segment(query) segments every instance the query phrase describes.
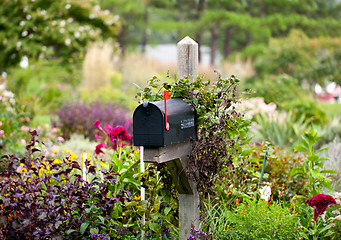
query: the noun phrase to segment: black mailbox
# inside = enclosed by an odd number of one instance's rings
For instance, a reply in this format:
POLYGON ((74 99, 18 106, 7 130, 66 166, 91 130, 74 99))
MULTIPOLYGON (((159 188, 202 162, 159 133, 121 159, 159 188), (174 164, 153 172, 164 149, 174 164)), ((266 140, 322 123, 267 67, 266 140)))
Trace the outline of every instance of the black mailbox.
POLYGON ((138 106, 135 110, 133 116, 133 137, 135 146, 154 147, 163 147, 168 145, 182 142, 197 138, 197 130, 196 113, 195 109, 192 105, 185 102, 181 99, 168 99, 166 103, 167 114, 166 114, 164 101, 146 102, 138 106), (165 115, 170 129, 166 129, 167 124, 165 120, 165 115))

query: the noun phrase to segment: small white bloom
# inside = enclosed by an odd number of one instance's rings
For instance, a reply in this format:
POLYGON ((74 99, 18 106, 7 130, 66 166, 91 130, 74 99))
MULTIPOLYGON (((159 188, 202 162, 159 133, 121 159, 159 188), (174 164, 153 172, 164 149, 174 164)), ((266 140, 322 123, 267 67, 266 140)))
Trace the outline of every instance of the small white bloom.
POLYGON ((111 14, 110 13, 110 11, 108 10, 104 10, 104 14, 107 15, 111 14))
POLYGON ((74 34, 75 38, 79 38, 80 37, 80 33, 79 32, 75 32, 74 34))
POLYGON ((115 21, 119 21, 120 17, 119 15, 115 15, 114 18, 115 21))
POLYGON ((47 14, 46 13, 46 10, 41 10, 40 14, 43 15, 47 14))
POLYGON ((6 87, 6 85, 7 84, 3 83, 1 84, 0 85, 0 91, 4 91, 6 87))
POLYGON ((62 20, 59 25, 61 26, 59 27, 64 27, 66 23, 65 20, 62 20))
POLYGON ((72 23, 74 19, 70 17, 69 19, 68 17, 68 22, 71 23, 72 23))
POLYGON ((65 7, 65 9, 70 9, 71 8, 71 4, 66 4, 65 7))
POLYGON ((271 190, 270 186, 265 186, 260 189, 259 190, 261 195, 261 199, 266 200, 264 201, 269 201, 271 194, 271 190))
POLYGON ((16 43, 16 48, 18 51, 21 47, 22 43, 20 41, 16 43))
POLYGON ((51 23, 52 26, 55 26, 57 23, 54 19, 51 23))
POLYGON ((71 44, 71 40, 68 38, 66 39, 65 40, 65 45, 69 46, 71 44))
POLYGON ((66 29, 62 28, 58 31, 63 34, 65 31, 65 30, 66 29))
POLYGON ((23 31, 21 35, 23 36, 21 37, 26 37, 28 34, 29 33, 25 30, 26 31, 23 31))
POLYGON ((82 26, 80 26, 79 29, 80 32, 83 32, 84 31, 84 27, 82 26))
POLYGON ((19 25, 22 26, 26 25, 25 24, 25 21, 20 21, 19 25))
POLYGON ((97 5, 93 8, 97 11, 101 10, 100 9, 100 6, 98 5, 97 5))
POLYGON ((32 18, 31 15, 27 15, 26 18, 28 20, 30 20, 32 18))
POLYGON ((89 17, 90 19, 94 19, 95 17, 95 15, 94 14, 90 14, 89 17))

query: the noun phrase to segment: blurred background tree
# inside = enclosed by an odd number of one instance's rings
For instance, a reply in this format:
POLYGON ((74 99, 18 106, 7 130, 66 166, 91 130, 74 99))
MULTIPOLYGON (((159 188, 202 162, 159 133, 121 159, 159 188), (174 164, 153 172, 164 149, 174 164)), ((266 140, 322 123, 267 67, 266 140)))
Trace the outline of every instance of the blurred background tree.
POLYGON ((119 29, 119 24, 116 18, 107 11, 102 11, 92 5, 90 1, 62 0, 58 1, 48 0, 38 0, 34 1, 28 0, 1 0, 0 18, 0 71, 6 71, 20 62, 25 55, 29 60, 59 58, 64 63, 70 63, 79 62, 84 54, 86 45, 100 37, 107 38, 115 38, 119 29))

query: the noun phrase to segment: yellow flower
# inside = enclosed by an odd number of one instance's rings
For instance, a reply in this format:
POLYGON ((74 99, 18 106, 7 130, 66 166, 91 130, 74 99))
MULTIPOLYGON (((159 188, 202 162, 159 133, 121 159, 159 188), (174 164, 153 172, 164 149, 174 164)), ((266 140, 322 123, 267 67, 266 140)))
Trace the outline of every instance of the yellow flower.
POLYGON ((101 167, 105 167, 105 163, 104 162, 100 162, 101 167))
POLYGON ((63 162, 59 159, 56 159, 52 162, 55 164, 61 164, 63 162))
POLYGON ((54 149, 53 152, 54 153, 58 153, 60 151, 58 149, 54 149))
POLYGON ((136 201, 139 201, 141 198, 141 196, 137 195, 138 196, 134 196, 134 200, 136 201))
POLYGON ((77 159, 79 157, 77 155, 71 152, 70 159, 71 160, 77 159))
POLYGON ((70 154, 72 152, 66 149, 63 149, 62 152, 63 154, 65 152, 70 154))

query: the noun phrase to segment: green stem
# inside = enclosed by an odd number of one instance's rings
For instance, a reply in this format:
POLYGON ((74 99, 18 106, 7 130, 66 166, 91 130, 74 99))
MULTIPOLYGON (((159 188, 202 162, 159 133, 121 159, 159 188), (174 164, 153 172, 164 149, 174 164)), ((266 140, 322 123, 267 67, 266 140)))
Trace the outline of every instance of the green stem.
POLYGON ((314 221, 314 233, 313 240, 317 240, 318 239, 316 235, 317 231, 317 221, 314 221))

